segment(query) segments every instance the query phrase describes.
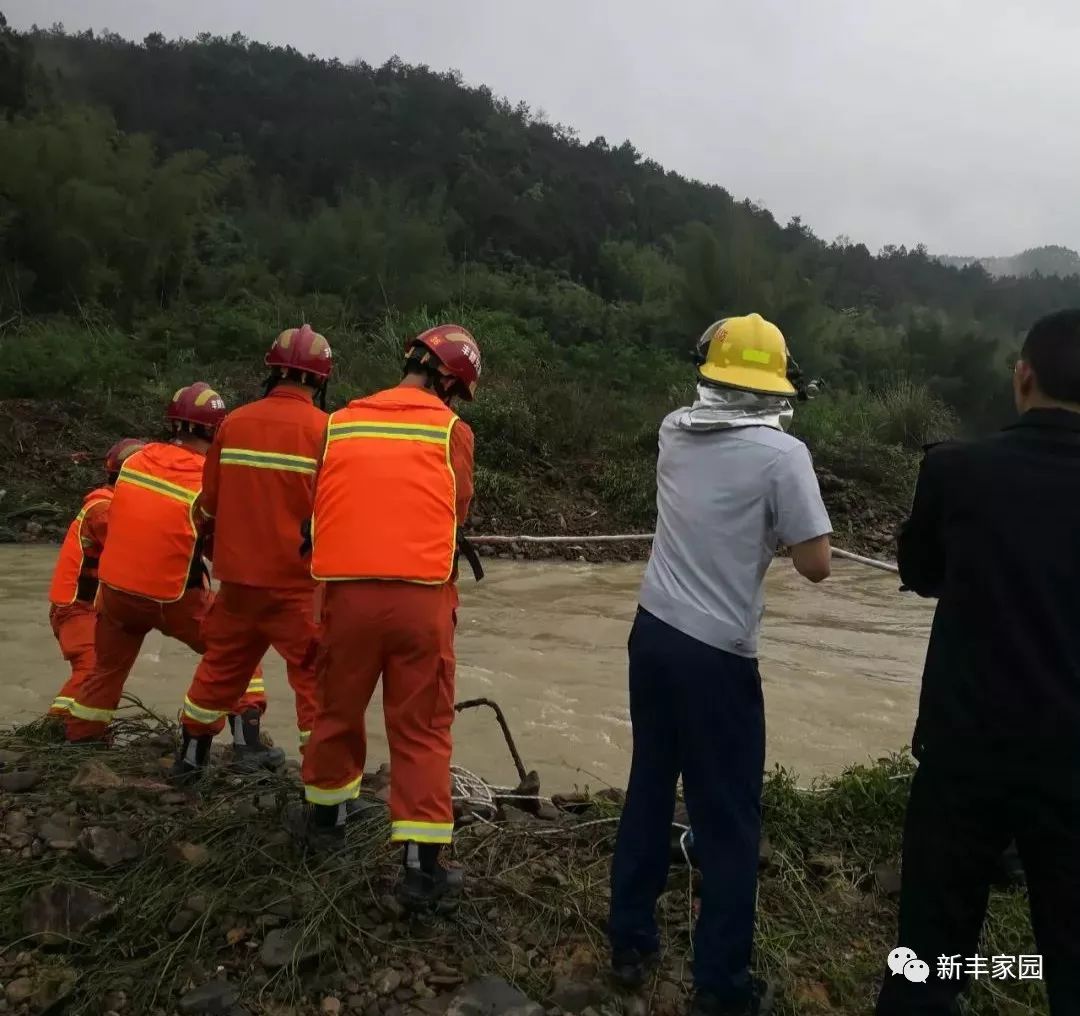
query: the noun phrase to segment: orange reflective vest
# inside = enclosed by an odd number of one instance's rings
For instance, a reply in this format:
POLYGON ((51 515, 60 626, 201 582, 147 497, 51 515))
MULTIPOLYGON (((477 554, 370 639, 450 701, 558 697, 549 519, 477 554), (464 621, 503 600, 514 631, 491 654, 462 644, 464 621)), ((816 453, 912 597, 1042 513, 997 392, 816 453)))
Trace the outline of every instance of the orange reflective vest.
POLYGON ((203 456, 184 447, 162 443, 151 443, 125 460, 117 481, 110 509, 109 533, 99 570, 100 581, 115 589, 163 602, 174 602, 182 597, 187 587, 198 545, 198 535, 192 512, 202 484, 203 456))
POLYGON ((323 460, 316 484, 312 532, 312 576, 321 581, 372 579, 434 584, 448 583, 453 573, 456 544, 456 482, 450 459, 450 435, 458 418, 435 396, 423 390, 397 387, 354 402, 330 417, 323 460))
POLYGON ((79 512, 67 530, 53 574, 49 592, 50 603, 61 605, 70 605, 78 599, 93 600, 96 593, 99 560, 96 556, 86 556, 83 530, 83 522, 91 508, 100 504, 109 505, 114 491, 110 488, 98 488, 87 495, 79 512))

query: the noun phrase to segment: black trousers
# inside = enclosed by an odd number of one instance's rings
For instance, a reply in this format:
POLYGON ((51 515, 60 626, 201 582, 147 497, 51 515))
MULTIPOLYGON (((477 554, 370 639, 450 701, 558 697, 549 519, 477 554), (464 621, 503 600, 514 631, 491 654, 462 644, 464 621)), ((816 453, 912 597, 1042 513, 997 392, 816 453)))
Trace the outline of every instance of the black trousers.
POLYGON ((680 773, 702 877, 702 907, 694 934, 694 987, 715 994, 733 1006, 747 1004, 751 993, 750 963, 754 929, 763 772, 765 757, 765 723, 761 683, 756 661, 730 654, 689 637, 640 608, 629 640, 629 679, 633 742, 631 775, 613 860, 609 934, 613 949, 655 953, 660 945, 655 909, 668 877, 672 817, 680 773))
POLYGON ((1003 759, 993 775, 926 760, 915 774, 905 823, 898 945, 911 949, 930 966, 930 978, 924 983, 912 983, 887 971, 877 1007, 877 1016, 952 1016, 969 978, 945 979, 937 977, 939 957, 979 955, 979 936, 986 914, 989 892, 1002 853, 1014 838, 1027 876, 1032 920, 1053 1016, 1080 1016, 1080 785, 1061 772, 1026 776, 1020 772, 1007 773, 1008 761, 1003 759))

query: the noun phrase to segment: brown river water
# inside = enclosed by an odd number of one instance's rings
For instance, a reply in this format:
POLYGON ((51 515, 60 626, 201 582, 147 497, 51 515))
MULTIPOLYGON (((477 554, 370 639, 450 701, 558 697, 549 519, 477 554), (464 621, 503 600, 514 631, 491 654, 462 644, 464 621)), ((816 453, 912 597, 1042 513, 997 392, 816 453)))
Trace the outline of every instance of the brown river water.
MULTIPOLYGON (((547 792, 581 786, 626 785, 631 744, 626 685, 626 642, 643 564, 604 565, 489 561, 484 582, 463 581, 458 640, 458 700, 486 696, 501 704, 527 767, 538 769, 547 792)), ((795 770, 804 781, 904 747, 910 739, 933 605, 898 591, 897 578, 853 563, 835 562, 833 578, 816 588, 803 581, 785 560, 777 560, 769 572, 766 621, 760 657, 767 711, 768 761, 795 770)), ((30 720, 45 710, 65 676, 65 666, 48 624, 47 589, 56 547, 0 547, 0 726, 30 720)), ((151 633, 127 687, 151 707, 170 715, 177 713, 197 659, 186 647, 151 633)), ((491 711, 483 709, 462 713, 455 726, 455 762, 495 782, 514 783, 515 770, 491 711)), ((281 660, 271 651, 265 662, 269 709, 264 725, 278 744, 296 752, 293 707, 281 660)), ((370 766, 388 758, 377 701, 369 712, 370 766)))

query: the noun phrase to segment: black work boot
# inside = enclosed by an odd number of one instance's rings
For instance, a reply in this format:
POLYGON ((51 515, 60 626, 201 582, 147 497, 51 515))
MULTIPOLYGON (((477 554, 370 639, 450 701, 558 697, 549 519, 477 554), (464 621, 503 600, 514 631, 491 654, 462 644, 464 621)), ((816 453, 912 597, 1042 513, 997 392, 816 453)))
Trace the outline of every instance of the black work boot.
POLYGON ((1015 841, 1013 841, 997 861, 993 883, 996 888, 1006 888, 1023 887, 1026 883, 1026 874, 1015 841))
POLYGON ((233 768, 243 772, 256 772, 260 770, 277 770, 284 764, 286 756, 282 749, 265 745, 261 739, 260 733, 261 713, 258 708, 252 707, 238 715, 234 714, 229 716, 229 728, 233 737, 233 768))
POLYGON ((194 736, 185 729, 182 736, 182 743, 177 753, 169 777, 175 784, 184 785, 196 782, 206 771, 213 735, 194 736))
POLYGON ((775 984, 754 977, 750 999, 736 1003, 722 999, 708 991, 696 991, 687 1016, 772 1016, 775 1002, 775 984))
POLYGON ((464 870, 458 865, 449 863, 444 859, 442 846, 437 844, 418 844, 414 842, 406 842, 403 852, 403 874, 396 888, 396 898, 408 911, 414 913, 449 910, 454 907, 464 888, 464 870))
POLYGON ((312 853, 325 855, 340 851, 345 843, 345 827, 347 806, 344 802, 340 804, 330 805, 311 804, 307 806, 304 833, 305 846, 312 853))
POLYGON ((619 986, 629 990, 636 990, 645 984, 657 965, 659 955, 655 952, 643 952, 634 948, 613 950, 611 958, 611 977, 619 986))

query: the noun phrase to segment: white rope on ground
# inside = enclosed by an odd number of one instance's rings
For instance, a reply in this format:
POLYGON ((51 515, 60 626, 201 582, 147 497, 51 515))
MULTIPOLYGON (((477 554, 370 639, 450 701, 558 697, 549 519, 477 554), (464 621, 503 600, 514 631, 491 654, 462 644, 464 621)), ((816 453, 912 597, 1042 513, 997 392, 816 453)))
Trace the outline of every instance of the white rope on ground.
MULTIPOLYGON (((581 544, 652 541, 654 533, 568 536, 545 536, 523 535, 513 536, 491 535, 482 535, 468 538, 470 543, 478 545, 547 544, 576 545, 581 544)), ((834 547, 832 551, 832 556, 895 574, 899 573, 897 566, 891 562, 883 561, 857 554, 834 547)))
POLYGON ((451 799, 472 805, 490 809, 494 813, 496 809, 496 804, 489 785, 475 774, 464 768, 455 764, 451 766, 452 785, 454 789, 451 799))

